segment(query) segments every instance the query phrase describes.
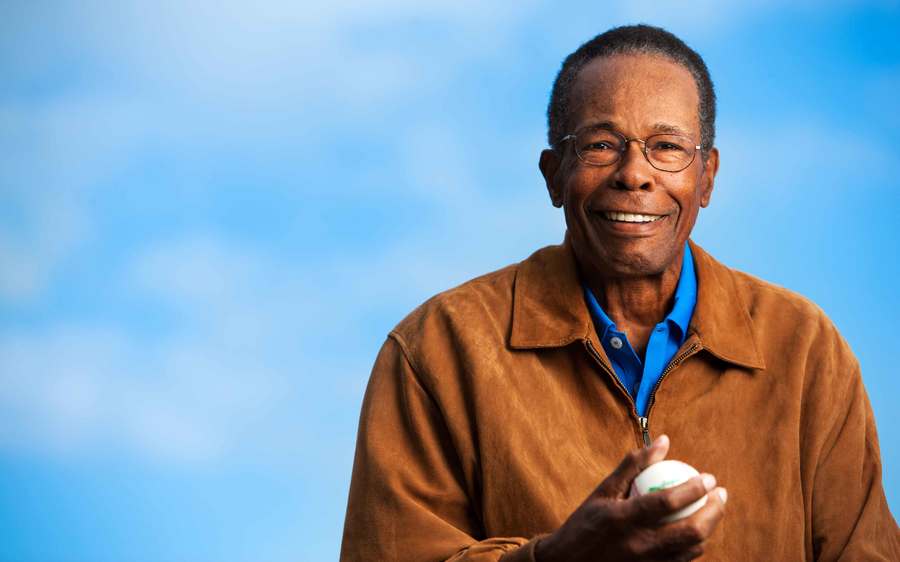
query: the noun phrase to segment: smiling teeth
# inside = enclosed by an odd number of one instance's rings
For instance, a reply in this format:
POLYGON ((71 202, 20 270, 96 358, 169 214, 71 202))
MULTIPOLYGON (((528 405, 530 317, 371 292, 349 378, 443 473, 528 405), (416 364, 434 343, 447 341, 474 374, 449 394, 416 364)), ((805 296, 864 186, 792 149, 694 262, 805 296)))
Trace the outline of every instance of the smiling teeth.
POLYGON ((604 217, 610 220, 628 222, 640 222, 638 223, 652 222, 661 218, 661 215, 650 215, 636 214, 617 212, 603 212, 604 217))

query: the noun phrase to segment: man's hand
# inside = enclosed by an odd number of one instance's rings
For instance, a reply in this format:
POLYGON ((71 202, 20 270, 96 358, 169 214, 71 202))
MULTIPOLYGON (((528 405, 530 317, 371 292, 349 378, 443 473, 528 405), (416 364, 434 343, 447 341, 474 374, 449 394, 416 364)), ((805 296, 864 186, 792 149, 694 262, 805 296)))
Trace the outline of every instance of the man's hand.
POLYGON ((650 447, 635 450, 628 454, 620 464, 570 516, 560 528, 537 543, 535 555, 538 562, 562 562, 638 560, 691 560, 703 554, 703 545, 724 515, 724 505, 727 495, 724 488, 716 488, 715 478, 708 474, 703 474, 675 487, 641 496, 627 498, 633 479, 646 467, 665 458, 669 448, 669 438, 662 435, 650 447), (708 498, 706 505, 690 516, 667 524, 660 523, 661 518, 694 502, 706 494, 708 498))

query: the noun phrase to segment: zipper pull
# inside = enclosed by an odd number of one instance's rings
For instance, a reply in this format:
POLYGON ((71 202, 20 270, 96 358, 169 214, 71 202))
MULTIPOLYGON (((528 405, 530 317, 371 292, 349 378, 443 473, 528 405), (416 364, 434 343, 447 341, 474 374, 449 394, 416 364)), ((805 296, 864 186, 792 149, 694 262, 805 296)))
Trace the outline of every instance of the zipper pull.
POLYGON ((651 447, 651 442, 650 435, 648 425, 649 422, 648 417, 639 417, 640 426, 642 431, 643 439, 645 447, 651 447))

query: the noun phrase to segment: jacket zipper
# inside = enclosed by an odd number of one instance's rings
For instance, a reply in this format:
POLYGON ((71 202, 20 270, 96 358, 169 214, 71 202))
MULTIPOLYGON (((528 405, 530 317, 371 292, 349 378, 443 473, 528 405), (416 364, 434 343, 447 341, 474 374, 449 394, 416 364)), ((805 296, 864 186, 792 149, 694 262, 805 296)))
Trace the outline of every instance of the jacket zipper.
MULTIPOLYGON (((640 420, 645 419, 638 416, 635 403, 630 394, 621 382, 618 376, 604 364, 600 356, 589 339, 585 339, 584 342, 589 352, 602 369, 610 375, 615 383, 620 389, 632 406, 632 413, 639 421, 639 426, 642 431, 644 426, 640 420)), ((644 436, 645 442, 648 436, 649 435, 645 433, 644 436)))
POLYGON ((662 381, 669 372, 673 370, 690 355, 694 353, 701 345, 695 342, 684 352, 671 361, 661 374, 654 387, 648 400, 647 413, 647 417, 639 417, 639 421, 641 428, 645 447, 650 447, 652 442, 649 431, 649 416, 655 401, 655 395, 662 381))
POLYGON ((641 429, 643 438, 644 446, 646 447, 650 447, 652 443, 650 437, 648 423, 649 425, 649 417, 639 417, 639 422, 641 429))
POLYGON ((598 364, 608 373, 612 376, 615 383, 627 397, 632 406, 632 411, 638 422, 639 429, 641 433, 644 446, 649 447, 652 443, 649 431, 649 419, 650 411, 655 401, 655 395, 662 381, 666 375, 700 347, 699 343, 694 343, 684 352, 671 361, 661 374, 652 391, 648 403, 647 416, 639 416, 636 409, 636 405, 631 396, 621 383, 617 375, 609 370, 604 363, 589 339, 584 339, 586 346, 590 353, 598 364))

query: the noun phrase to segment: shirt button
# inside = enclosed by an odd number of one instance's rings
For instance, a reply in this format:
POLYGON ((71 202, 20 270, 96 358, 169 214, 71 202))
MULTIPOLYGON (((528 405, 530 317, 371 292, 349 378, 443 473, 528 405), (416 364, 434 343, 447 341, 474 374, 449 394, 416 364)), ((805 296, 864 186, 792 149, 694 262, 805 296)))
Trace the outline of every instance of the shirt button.
POLYGON ((623 346, 623 342, 622 341, 619 337, 615 336, 613 336, 610 340, 610 345, 615 349, 619 349, 623 346))

